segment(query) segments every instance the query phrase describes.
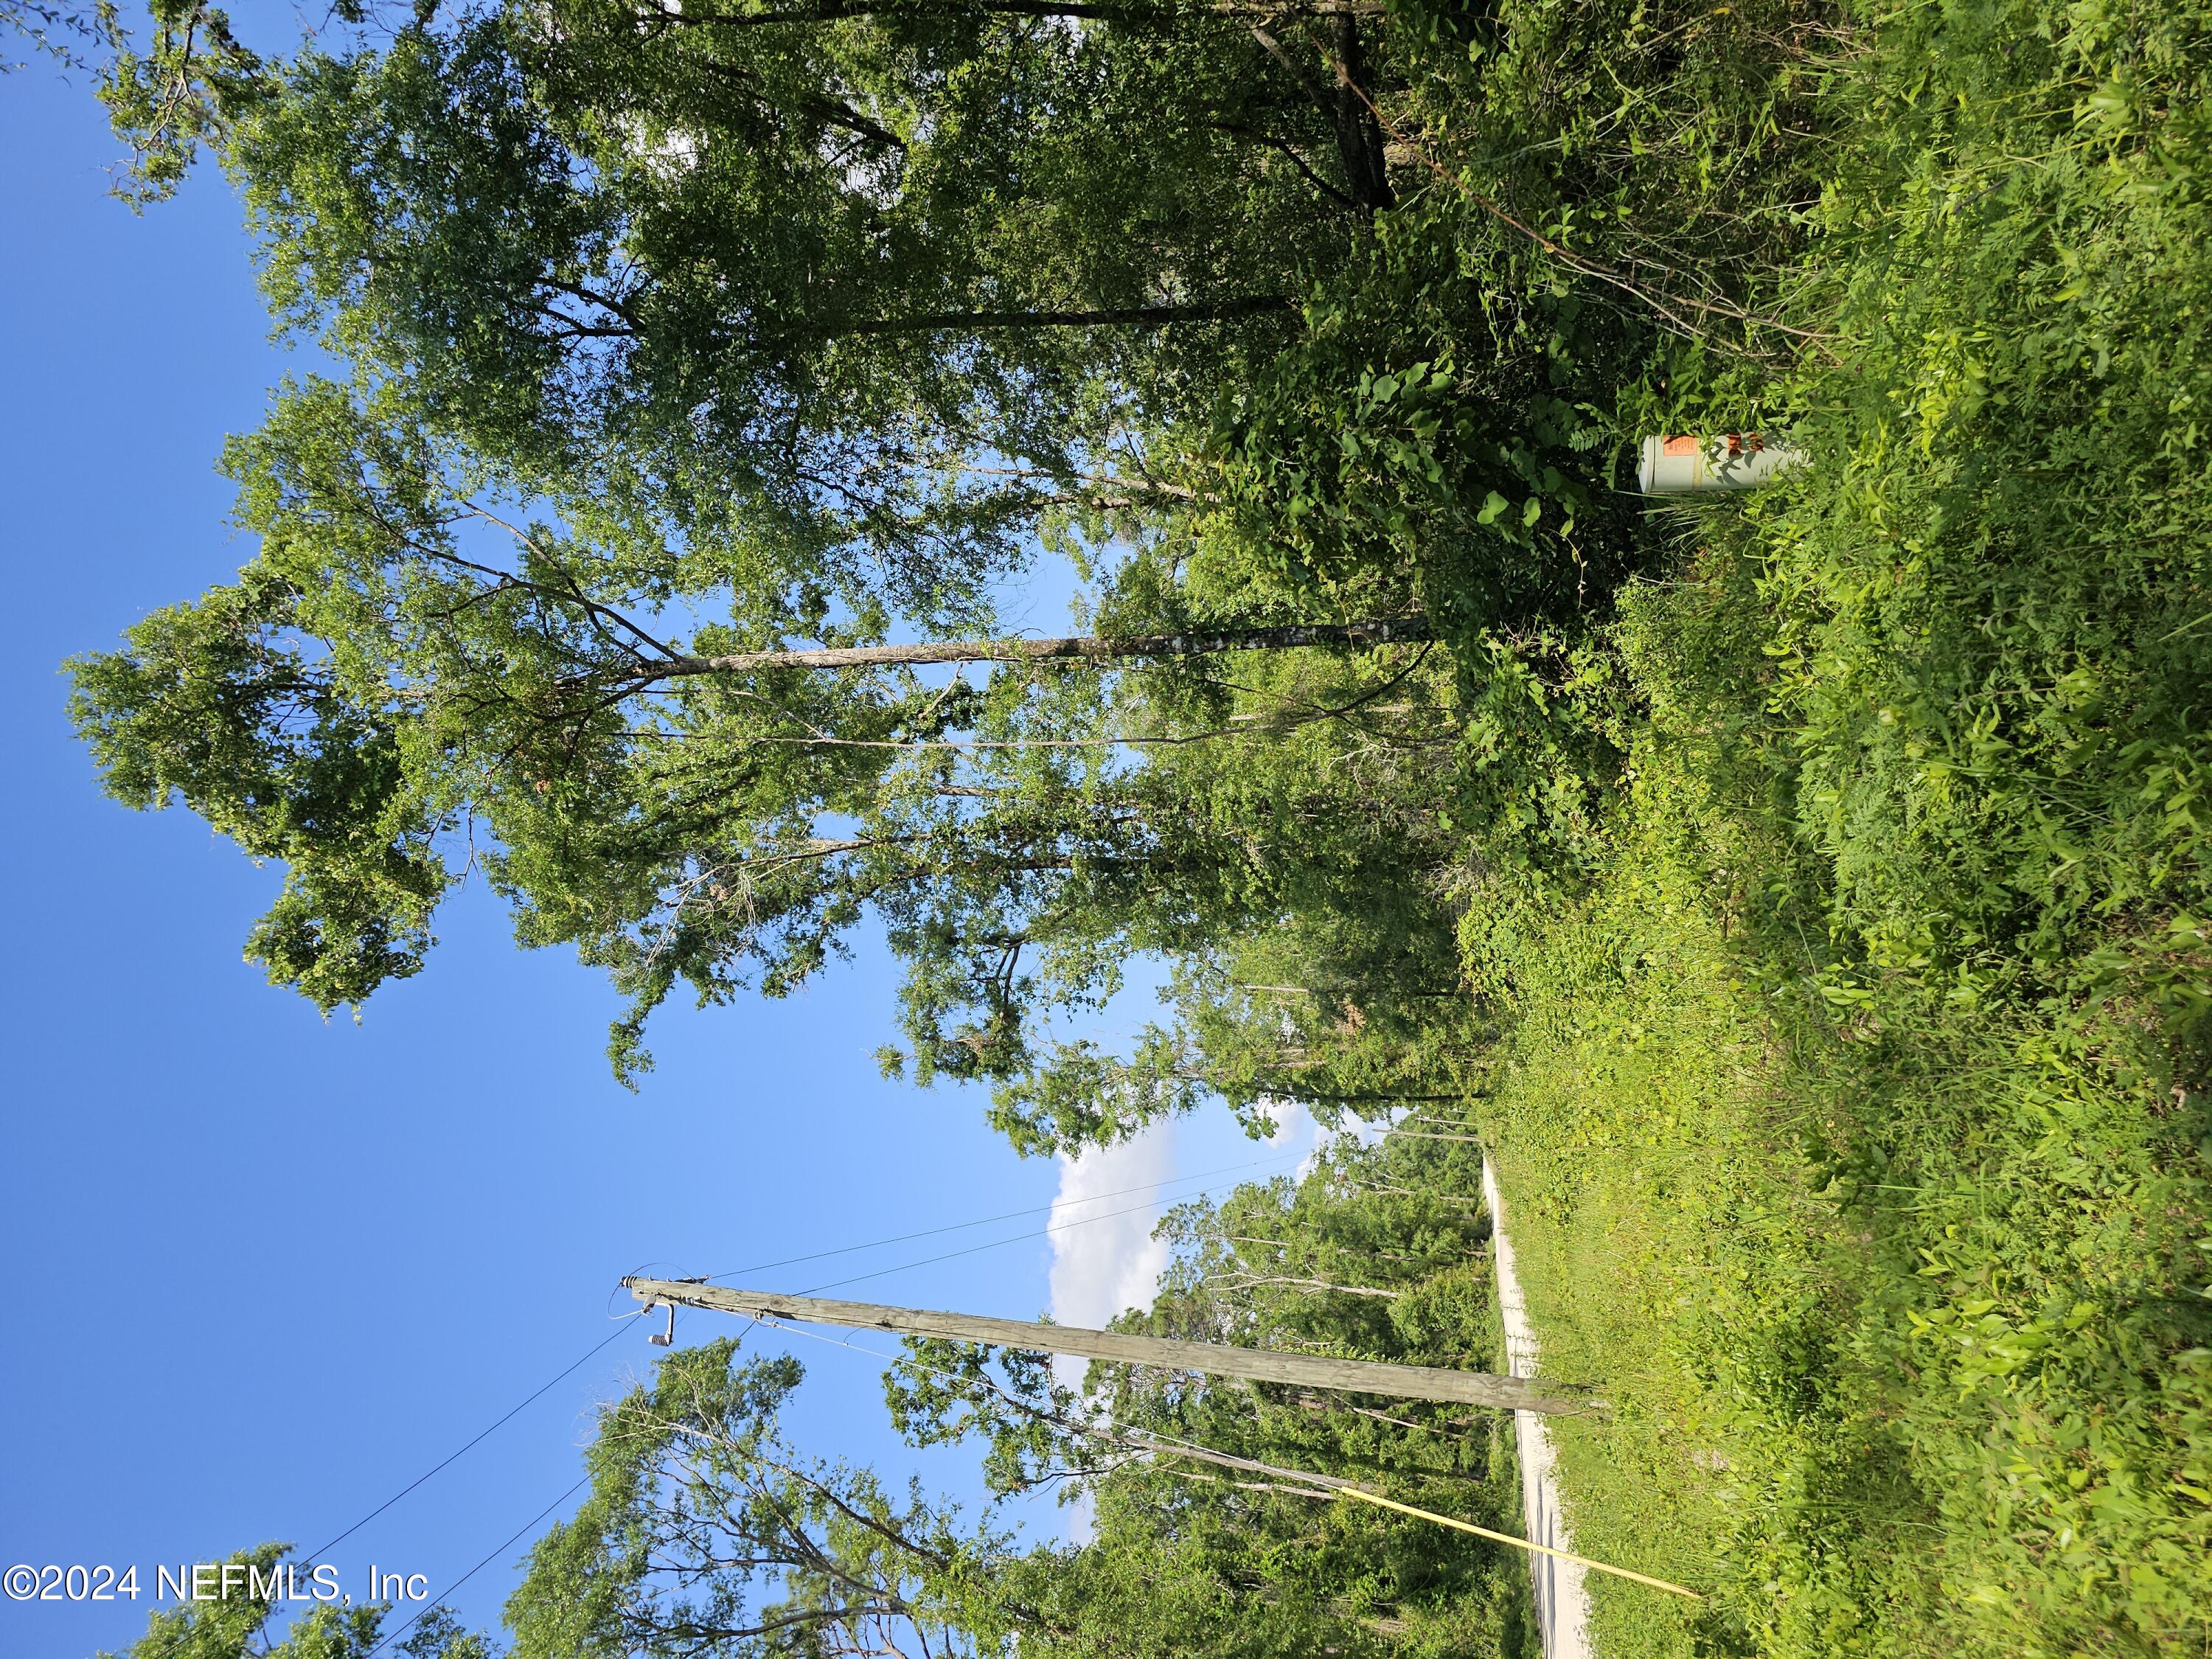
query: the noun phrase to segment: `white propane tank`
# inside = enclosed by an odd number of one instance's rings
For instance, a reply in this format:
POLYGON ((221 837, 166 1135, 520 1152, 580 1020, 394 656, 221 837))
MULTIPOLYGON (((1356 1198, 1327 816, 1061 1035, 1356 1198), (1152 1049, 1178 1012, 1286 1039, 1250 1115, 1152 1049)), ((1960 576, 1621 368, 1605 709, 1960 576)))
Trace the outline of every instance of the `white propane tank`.
POLYGON ((1643 439, 1638 477, 1640 490, 1648 495, 1748 489, 1764 482, 1781 469, 1803 461, 1803 453, 1783 442, 1768 441, 1758 434, 1732 433, 1710 439, 1689 435, 1651 436, 1643 439))

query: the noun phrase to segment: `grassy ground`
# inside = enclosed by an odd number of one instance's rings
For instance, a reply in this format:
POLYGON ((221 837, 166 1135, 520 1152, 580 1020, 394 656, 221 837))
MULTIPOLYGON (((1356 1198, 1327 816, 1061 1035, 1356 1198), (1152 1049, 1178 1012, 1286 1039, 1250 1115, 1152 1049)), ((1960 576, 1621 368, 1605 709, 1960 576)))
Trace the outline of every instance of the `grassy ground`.
POLYGON ((1791 884, 1808 857, 1760 805, 1772 781, 1757 737, 1774 719, 1755 668, 1764 587, 1738 567, 1639 596, 1622 630, 1626 654, 1648 696, 1607 874, 1576 902, 1515 927, 1510 902, 1470 909, 1470 957, 1489 995, 1516 1011, 1515 1034, 1483 1110, 1510 1198, 1534 1317, 1555 1375, 1605 1379, 1620 1406, 1617 1422, 1563 1430, 1563 1487, 1578 1540, 1589 1553, 1711 1590, 1702 1610, 1612 1582, 1595 1584, 1595 1636, 1604 1655, 2199 1652, 2212 1640, 2212 1523, 2202 1232, 2209 1142, 2166 1028, 2132 999, 1948 998, 1922 971, 1873 972, 1805 915, 1791 884))
POLYGON ((1528 1012, 1486 1112, 1513 1217, 1525 1288, 1552 1374, 1603 1381, 1617 1407, 1613 1424, 1561 1426, 1562 1483, 1578 1547, 1591 1555, 1723 1595, 1716 1611, 1593 1576, 1593 1635, 1603 1655, 1691 1653, 1703 1635, 1721 1650, 1854 1651, 1875 1607, 1915 1600, 1926 1578, 1910 1566, 1935 1530, 1935 1519, 1856 1378, 1837 1365, 1833 1332, 1850 1318, 1854 1265, 1868 1243, 1819 1188, 1821 1176, 1801 1146, 1824 1079, 1793 1055, 1688 872, 1657 857, 1619 878, 1553 930, 1520 987, 1528 1012))
POLYGON ((1569 1514, 1590 1552, 1711 1590, 1699 1613, 1608 1583, 1595 1589, 1603 1653, 2114 1655, 2212 1650, 2212 1123, 2204 1108, 2212 1062, 2212 481, 2203 448, 2212 393, 2212 12, 2203 6, 1949 0, 1850 18, 1849 46, 1820 67, 1832 143, 1795 312, 1814 342, 1770 402, 1812 462, 1748 502, 1683 514, 1672 578, 1632 587, 1610 631, 1613 732, 1628 764, 1571 883, 1478 867, 1462 933, 1474 980, 1513 1028, 1483 1109, 1520 1234, 1534 1319, 1559 1374, 1607 1377, 1622 1407, 1617 1424, 1564 1431, 1569 1514))

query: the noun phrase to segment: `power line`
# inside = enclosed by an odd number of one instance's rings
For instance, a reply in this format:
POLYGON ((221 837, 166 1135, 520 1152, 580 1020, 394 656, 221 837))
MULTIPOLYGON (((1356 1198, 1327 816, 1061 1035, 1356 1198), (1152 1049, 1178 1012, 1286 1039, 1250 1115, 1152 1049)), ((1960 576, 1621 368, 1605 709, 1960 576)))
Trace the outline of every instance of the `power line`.
MULTIPOLYGON (((443 1470, 624 1334, 619 1328, 456 1450, 313 1553, 322 1555, 443 1470)), ((1153 1207, 1157 1200, 1082 1218, 919 1261, 902 1264, 815 1287, 815 1291, 835 1288, 971 1255, 1153 1207)), ((583 1486, 592 1477, 587 1474, 394 1631, 380 1640, 366 1659, 374 1659, 429 1611, 441 1604, 583 1486)), ((866 1244, 850 1246, 757 1267, 733 1270, 714 1277, 729 1277, 900 1243, 1058 1208, 1057 1202, 980 1220, 923 1231, 866 1244)), ((1088 1203, 1133 1193, 1182 1185, 1212 1176, 1240 1172, 1269 1164, 1283 1162, 1299 1154, 1285 1153, 1204 1172, 1099 1194, 1078 1201, 1088 1203)))
MULTIPOLYGON (((624 1334, 618 1323, 617 1329, 453 1453, 306 1559, 312 1564, 453 1462, 624 1334)), ((636 1317, 636 1314, 623 1316, 623 1322, 636 1317)))
MULTIPOLYGON (((832 1282, 792 1294, 811 1295, 826 1289, 837 1288, 1039 1237, 1094 1222, 1153 1209, 1161 1200, 1156 1200, 1042 1228, 981 1244, 832 1282)), ((1212 1187, 1198 1189, 1200 1194, 1215 1190, 1212 1187)))
MULTIPOLYGON (((1045 1213, 1060 1206, 1058 1201, 963 1223, 919 1231, 860 1244, 851 1245, 708 1275, 709 1280, 757 1273, 935 1236, 1034 1214, 1045 1213)), ((1285 1153, 1157 1182, 1093 1195, 1076 1202, 1090 1203, 1251 1169, 1272 1163, 1284 1162, 1300 1154, 1285 1153)))
POLYGON ((398 1628, 380 1640, 366 1659, 374 1659, 432 1609, 447 1604, 448 1598, 483 1569, 544 1520, 592 1479, 589 1471, 568 1489, 458 1579, 453 1582, 398 1628))
MULTIPOLYGON (((454 1451, 305 1559, 312 1564, 458 1460, 623 1335, 620 1326, 454 1451)), ((748 1267, 712 1276, 725 1278, 864 1250, 1048 1211, 1058 1205, 1048 1205, 748 1267)), ((1085 1218, 937 1256, 860 1275, 815 1289, 833 1288, 928 1265, 1150 1207, 1139 1206, 1085 1218)), ((1093 1196, 1079 1201, 1087 1203, 1249 1169, 1280 1161, 1297 1154, 1286 1154, 1093 1196)), ((624 1322, 639 1316, 635 1313, 623 1316, 624 1322)))

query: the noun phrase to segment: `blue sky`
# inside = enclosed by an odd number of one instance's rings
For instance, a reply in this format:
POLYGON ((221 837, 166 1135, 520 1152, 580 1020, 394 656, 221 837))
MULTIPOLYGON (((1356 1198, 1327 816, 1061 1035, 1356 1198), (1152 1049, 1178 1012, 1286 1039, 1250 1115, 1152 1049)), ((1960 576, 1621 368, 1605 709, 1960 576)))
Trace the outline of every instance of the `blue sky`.
MULTIPOLYGON (((154 1565, 210 1559, 272 1537, 311 1547, 356 1521, 602 1339, 624 1271, 709 1273, 1018 1208, 1073 1198, 1269 1156, 1222 1122, 1189 1125, 1082 1170, 1018 1159, 984 1129, 977 1098, 886 1085, 869 1056, 888 1026, 892 972, 874 950, 790 1001, 661 1016, 651 1033, 659 1066, 635 1097, 611 1083, 601 1053, 613 995, 572 960, 515 949, 498 907, 479 890, 449 906, 429 971, 381 993, 362 1023, 328 1021, 240 960, 240 940, 277 885, 185 813, 131 814, 104 799, 64 718, 63 658, 110 644, 130 621, 226 577, 251 551, 224 527, 228 489, 211 465, 223 435, 258 425, 267 389, 292 362, 269 340, 234 201, 212 175, 139 218, 105 194, 114 145, 88 91, 37 64, 0 80, 0 475, 6 480, 0 666, 12 945, 0 961, 6 1052, 0 1239, 11 1311, 0 1338, 0 1562, 154 1565)), ((570 1485, 592 1411, 653 1354, 635 1322, 620 1340, 333 1554, 349 1578, 373 1563, 447 1584, 570 1485)), ((887 1301, 1095 1318, 1146 1274, 1143 1216, 1103 1222, 854 1286, 887 1301)), ((811 1378, 794 1427, 823 1452, 898 1462, 870 1363, 801 1341, 811 1378)), ((21 1659, 79 1659, 143 1630, 147 1599, 101 1605, 0 1603, 0 1650, 21 1659)), ((1042 1226, 1043 1218, 764 1276, 787 1290, 1042 1226)), ((515 1574, 503 1556, 455 1598, 471 1622, 490 1623, 515 1574)))

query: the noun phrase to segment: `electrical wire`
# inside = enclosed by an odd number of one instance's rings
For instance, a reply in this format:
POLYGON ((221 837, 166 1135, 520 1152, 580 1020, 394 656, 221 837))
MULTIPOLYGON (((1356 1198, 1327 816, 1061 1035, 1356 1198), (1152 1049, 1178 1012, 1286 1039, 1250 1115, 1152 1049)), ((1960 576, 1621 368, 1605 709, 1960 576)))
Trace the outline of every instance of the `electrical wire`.
MULTIPOLYGON (((623 1334, 619 1327, 455 1450, 305 1559, 313 1564, 464 1455, 623 1334)), ((1049 1205, 735 1270, 714 1277, 725 1278, 863 1250, 1049 1211, 1058 1206, 1049 1205)), ((1141 1205, 1072 1221, 914 1262, 906 1263, 816 1287, 819 1290, 835 1288, 949 1260, 1151 1207, 1141 1205)), ((1086 1203, 1252 1169, 1298 1155, 1285 1154, 1092 1196, 1086 1203)), ((620 1316, 623 1323, 642 1316, 641 1309, 620 1316)))
MULTIPOLYGON (((1683 1587, 1385 1498, 1349 1483, 1300 1471, 1279 1471, 1269 1467, 1265 1473, 1297 1474, 1301 1478, 1326 1481, 1332 1496, 1373 1504, 1516 1547, 1553 1556, 1679 1595, 1701 1600, 1683 1587)), ((310 1560, 326 1553, 446 1468, 617 1340, 623 1333, 617 1328, 456 1450, 313 1553, 310 1560)), ((948 1261, 1154 1207, 1157 1200, 1063 1223, 824 1284, 799 1294, 811 1294, 948 1261)), ((445 1604, 450 1596, 590 1481, 586 1474, 390 1634, 382 1638, 367 1657, 374 1659, 433 1608, 445 1604)), ((1057 1202, 971 1221, 926 1230, 714 1274, 713 1278, 727 1278, 874 1249, 1060 1208, 1057 1202)), ((1088 1203, 1134 1193, 1178 1186, 1218 1174, 1238 1173, 1299 1155, 1291 1153, 1095 1195, 1079 1201, 1088 1203)), ((769 1318, 769 1327, 888 1362, 897 1358, 769 1318)), ((1152 1436, 1170 1455, 1177 1448, 1217 1461, 1224 1455, 1166 1436, 1152 1436)))
POLYGON ((592 1480, 588 1472, 568 1489, 480 1560, 477 1565, 447 1586, 393 1631, 381 1638, 365 1658, 374 1659, 430 1611, 446 1605, 450 1596, 592 1480))
MULTIPOLYGON (((1048 1212, 1060 1206, 1055 1203, 1030 1207, 968 1222, 927 1229, 860 1244, 851 1245, 708 1275, 708 1281, 769 1270, 878 1248, 1048 1212)), ((1091 1203, 1252 1169, 1302 1156, 1293 1152, 1152 1183, 1093 1195, 1076 1202, 1091 1203)))
MULTIPOLYGON (((624 1334, 619 1328, 453 1453, 305 1559, 313 1563, 465 1454, 624 1334)), ((643 1310, 620 1316, 623 1322, 640 1316, 643 1310)))
MULTIPOLYGON (((1534 1553, 1553 1557, 1694 1601, 1706 1599, 1699 1593, 1673 1583, 1391 1499, 1341 1478, 1306 1471, 1288 1469, 1221 1453, 1193 1442, 1150 1431, 1141 1431, 1142 1438, 1155 1443, 1152 1450, 1171 1455, 1180 1453, 1205 1461, 1241 1467, 1253 1472, 1305 1480, 1318 1490, 1284 1486, 1277 1489, 1318 1499, 1346 1499, 1369 1504, 1534 1553)), ((763 1318, 770 1327, 888 1363, 906 1363, 916 1369, 951 1379, 954 1375, 906 1355, 889 1355, 845 1340, 802 1329, 769 1317, 763 1318)), ((1074 1421, 1063 1425, 1086 1436, 1117 1444, 1129 1444, 1121 1435, 1074 1421)))
MULTIPOLYGON (((1163 1200, 1154 1200, 1140 1204, 1076 1219, 934 1256, 824 1284, 794 1294, 811 1295, 831 1288, 838 1288, 1050 1235, 1094 1222, 1154 1209, 1163 1200)), ((1219 1182, 1187 1196, 1198 1196, 1230 1183, 1219 1182)))

